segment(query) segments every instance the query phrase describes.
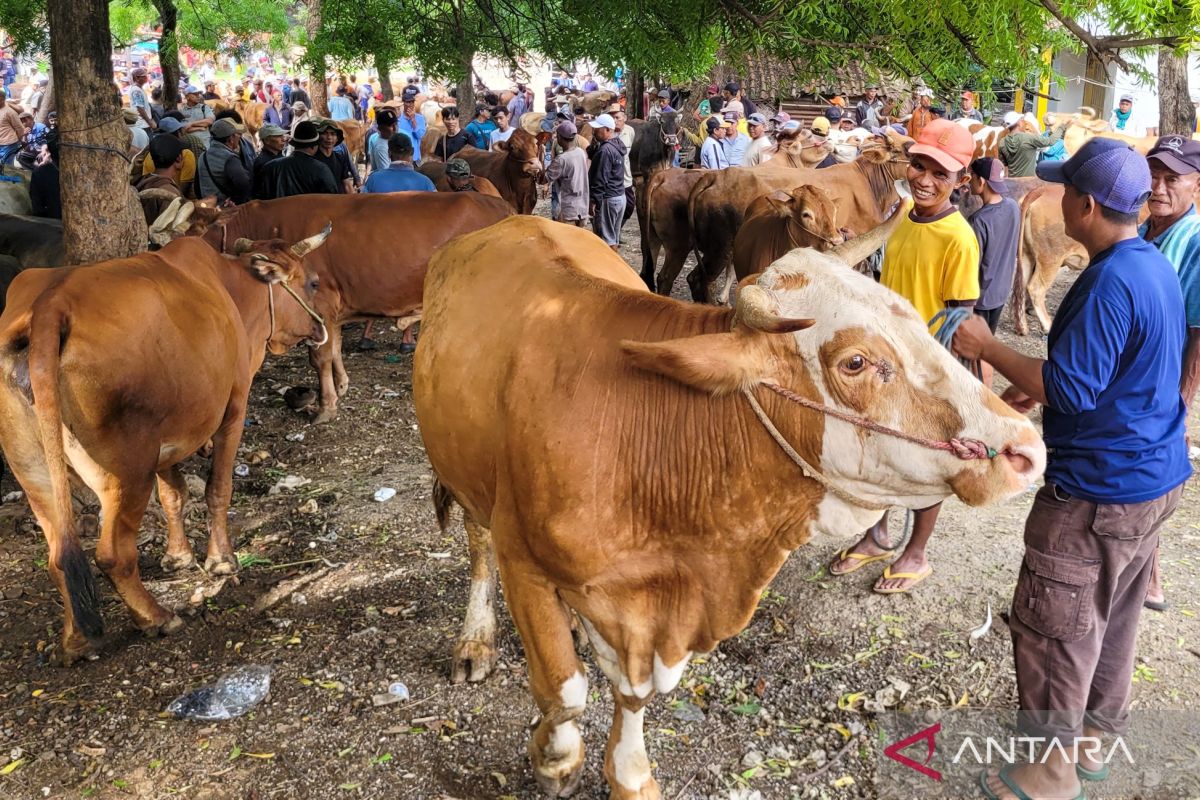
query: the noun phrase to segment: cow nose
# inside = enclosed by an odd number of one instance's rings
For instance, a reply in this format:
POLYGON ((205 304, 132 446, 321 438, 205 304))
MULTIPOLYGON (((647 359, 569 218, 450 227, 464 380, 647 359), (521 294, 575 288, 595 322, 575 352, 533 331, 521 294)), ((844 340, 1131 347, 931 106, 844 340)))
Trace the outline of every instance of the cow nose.
POLYGON ((1000 454, 1023 482, 1027 485, 1036 480, 1045 470, 1047 453, 1044 443, 1036 431, 1032 427, 1024 429, 1015 442, 1009 444, 1003 448, 1000 454))

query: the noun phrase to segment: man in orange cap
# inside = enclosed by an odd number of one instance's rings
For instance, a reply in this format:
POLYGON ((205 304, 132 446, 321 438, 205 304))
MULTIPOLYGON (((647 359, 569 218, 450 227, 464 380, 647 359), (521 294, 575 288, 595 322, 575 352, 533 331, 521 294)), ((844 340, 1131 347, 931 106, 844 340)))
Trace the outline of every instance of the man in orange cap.
MULTIPOLYGON (((972 135, 961 125, 944 119, 928 121, 909 150, 910 164, 906 175, 914 203, 887 243, 880 282, 909 301, 923 320, 931 320, 939 311, 952 306, 973 308, 980 294, 978 271, 981 252, 973 229, 951 201, 951 192, 967 183, 975 145, 972 135)), ((940 504, 914 511, 912 539, 899 558, 885 569, 873 590, 884 595, 908 591, 933 573, 924 553, 940 511, 940 504)), ((871 563, 889 558, 896 548, 889 541, 886 517, 866 532, 857 544, 840 552, 828 568, 833 575, 844 575, 871 563)))

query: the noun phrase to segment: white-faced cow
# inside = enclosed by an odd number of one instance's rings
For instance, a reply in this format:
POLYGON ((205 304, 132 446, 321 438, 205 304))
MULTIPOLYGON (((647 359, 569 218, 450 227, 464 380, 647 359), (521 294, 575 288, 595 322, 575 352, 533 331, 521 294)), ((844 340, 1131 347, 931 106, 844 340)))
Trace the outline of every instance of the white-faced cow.
POLYGON ((524 644, 532 693, 542 715, 528 746, 537 782, 554 796, 572 791, 582 772, 585 748, 576 722, 588 698, 587 678, 573 647, 570 611, 577 613, 613 690, 615 712, 603 768, 614 799, 660 797, 643 741, 643 710, 655 693, 674 689, 693 653, 710 650, 748 625, 761 593, 790 553, 817 533, 856 537, 892 506, 924 508, 953 495, 972 505, 996 502, 1024 490, 1044 469, 1045 450, 1033 426, 970 376, 932 337, 910 304, 847 267, 880 247, 882 236, 867 234, 825 254, 802 248, 786 255, 740 292, 736 309, 691 305, 649 293, 626 264, 589 233, 534 217, 514 217, 446 244, 431 260, 426 283, 424 329, 414 365, 414 403, 425 445, 439 484, 441 515, 451 497, 463 507, 470 524, 475 572, 466 637, 455 655, 461 676, 463 656, 490 659, 487 531, 491 533, 507 603, 524 644))

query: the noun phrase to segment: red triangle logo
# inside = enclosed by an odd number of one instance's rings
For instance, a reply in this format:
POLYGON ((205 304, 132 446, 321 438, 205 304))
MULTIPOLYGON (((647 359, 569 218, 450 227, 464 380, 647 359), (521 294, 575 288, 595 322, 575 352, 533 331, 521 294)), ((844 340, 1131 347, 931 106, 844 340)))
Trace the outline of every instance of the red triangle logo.
POLYGON ((885 748, 884 753, 887 757, 936 781, 942 781, 942 774, 928 766, 936 750, 936 734, 940 732, 942 726, 939 722, 904 739, 896 742, 885 748), (903 750, 919 741, 926 741, 927 751, 923 762, 916 761, 902 754, 903 750))

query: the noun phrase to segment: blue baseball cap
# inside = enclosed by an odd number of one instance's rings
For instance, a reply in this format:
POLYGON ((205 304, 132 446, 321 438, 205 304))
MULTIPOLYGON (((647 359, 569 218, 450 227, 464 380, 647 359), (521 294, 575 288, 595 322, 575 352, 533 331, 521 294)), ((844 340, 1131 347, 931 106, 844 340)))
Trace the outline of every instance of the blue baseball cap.
POLYGON ((1092 196, 1099 205, 1121 213, 1133 213, 1139 210, 1150 195, 1151 177, 1146 159, 1119 140, 1097 137, 1086 142, 1070 159, 1064 162, 1043 161, 1036 166, 1037 177, 1049 182, 1070 185, 1081 193, 1092 196))

